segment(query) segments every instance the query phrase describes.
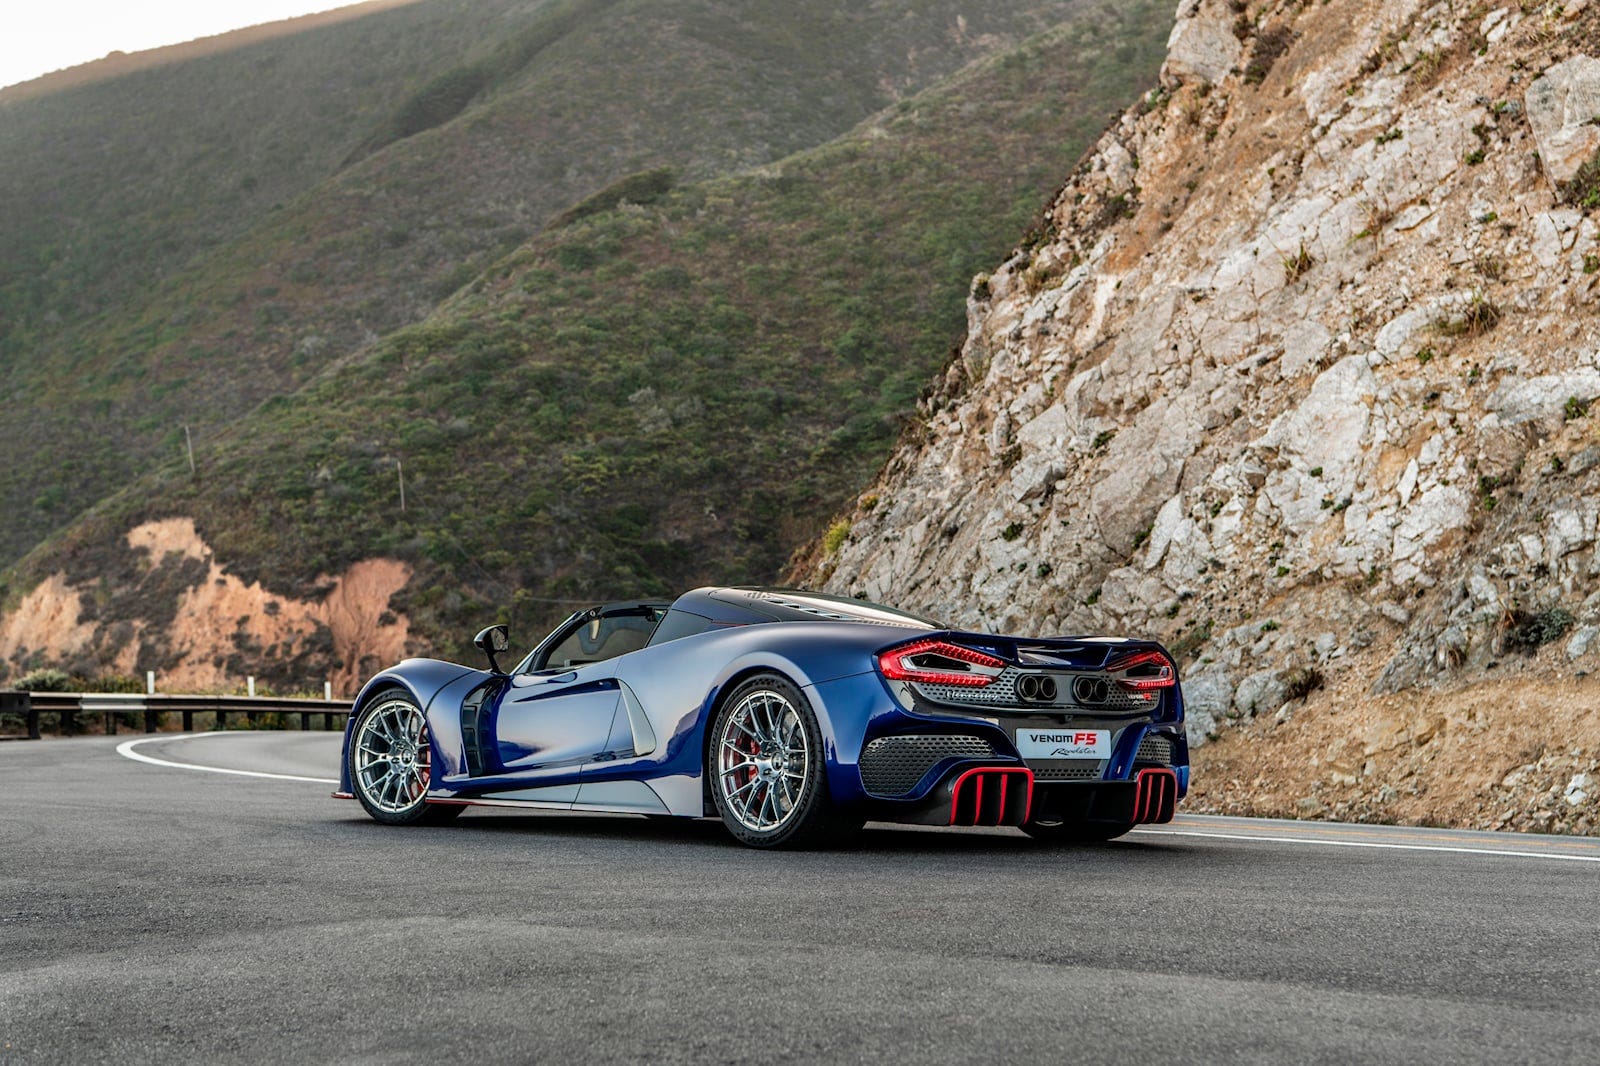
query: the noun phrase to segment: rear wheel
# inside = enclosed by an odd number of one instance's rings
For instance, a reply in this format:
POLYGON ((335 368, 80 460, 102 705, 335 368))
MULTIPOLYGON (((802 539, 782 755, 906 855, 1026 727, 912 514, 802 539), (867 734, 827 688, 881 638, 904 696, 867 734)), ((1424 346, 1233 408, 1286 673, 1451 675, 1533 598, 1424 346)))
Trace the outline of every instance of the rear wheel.
POLYGON ((1099 843, 1123 836, 1134 828, 1133 824, 1097 822, 1053 822, 1031 821, 1022 826, 1024 832, 1040 840, 1063 844, 1099 843))
POLYGON ((352 732, 347 758, 349 776, 356 798, 375 820, 390 825, 436 824, 455 818, 464 809, 454 805, 431 805, 425 801, 431 778, 431 750, 424 713, 408 694, 398 689, 380 693, 361 713, 352 732))
POLYGON ((754 847, 811 846, 846 837, 861 825, 833 810, 827 787, 821 732, 815 714, 800 689, 776 674, 761 674, 743 683, 724 701, 712 725, 707 764, 713 802, 727 829, 737 840, 754 847))

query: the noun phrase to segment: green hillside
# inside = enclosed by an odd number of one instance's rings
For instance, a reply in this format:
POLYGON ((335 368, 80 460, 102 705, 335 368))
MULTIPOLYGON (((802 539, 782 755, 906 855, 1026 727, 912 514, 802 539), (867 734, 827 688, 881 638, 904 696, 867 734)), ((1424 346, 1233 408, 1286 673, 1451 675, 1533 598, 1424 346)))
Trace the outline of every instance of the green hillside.
POLYGON ((514 599, 513 621, 524 635, 561 608, 547 600, 662 593, 702 580, 765 580, 880 464, 920 390, 960 336, 969 278, 1004 254, 1109 116, 1153 81, 1172 14, 1167 0, 1145 0, 1087 9, 1082 16, 884 111, 839 140, 750 174, 680 184, 670 192, 643 178, 647 205, 606 197, 502 259, 419 324, 400 330, 206 440, 197 478, 175 463, 112 500, 13 574, 13 590, 61 566, 79 581, 110 568, 122 532, 147 517, 191 514, 220 556, 245 577, 290 590, 362 557, 394 554, 420 566, 404 605, 416 629, 450 650, 463 631, 514 599), (396 463, 405 465, 407 510, 399 509, 396 463))
POLYGON ((0 454, 29 460, 0 465, 0 564, 13 560, 85 507, 173 456, 186 424, 202 442, 268 398, 286 394, 395 329, 422 320, 446 296, 537 232, 550 217, 628 173, 666 165, 688 182, 766 163, 840 135, 883 106, 1060 19, 1084 0, 879 0, 847 5, 821 0, 424 0, 408 7, 1 106, 0 110, 0 394, 35 417, 0 423, 0 454))

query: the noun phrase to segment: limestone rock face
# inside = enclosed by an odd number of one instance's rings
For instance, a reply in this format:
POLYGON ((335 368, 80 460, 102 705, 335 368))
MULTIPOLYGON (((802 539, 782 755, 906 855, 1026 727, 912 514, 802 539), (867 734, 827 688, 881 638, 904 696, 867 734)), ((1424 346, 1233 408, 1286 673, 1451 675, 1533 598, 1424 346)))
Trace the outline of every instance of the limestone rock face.
POLYGON ((1190 691, 1194 741, 1290 709, 1312 682, 1389 692, 1456 680, 1548 639, 1582 670, 1599 651, 1600 406, 1600 274, 1596 210, 1566 199, 1566 183, 1592 152, 1599 61, 1600 6, 1334 0, 1315 4, 1184 0, 1161 86, 1114 123, 1046 211, 1041 241, 1018 250, 974 291, 965 345, 852 520, 850 539, 829 557, 819 546, 793 577, 831 591, 883 600, 966 627, 1046 634, 1107 632, 1152 635, 1174 647, 1190 691))
POLYGON ((1600 156, 1600 59, 1585 55, 1579 55, 1551 67, 1529 85, 1525 100, 1527 115, 1537 143, 1541 162, 1550 180, 1557 185, 1565 185, 1577 179, 1580 168, 1600 156))
POLYGON ((1163 80, 1173 84, 1195 79, 1210 84, 1218 84, 1234 69, 1242 54, 1241 42, 1232 30, 1234 19, 1225 0, 1185 0, 1179 7, 1176 23, 1168 41, 1168 55, 1163 67, 1163 80))

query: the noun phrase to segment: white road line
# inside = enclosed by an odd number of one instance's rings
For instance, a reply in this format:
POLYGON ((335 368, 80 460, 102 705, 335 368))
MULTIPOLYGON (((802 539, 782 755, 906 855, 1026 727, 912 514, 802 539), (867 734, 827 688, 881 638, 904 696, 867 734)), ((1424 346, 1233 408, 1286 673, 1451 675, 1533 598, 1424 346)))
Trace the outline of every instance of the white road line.
POLYGON ((176 762, 149 756, 133 749, 145 743, 193 739, 202 737, 228 735, 218 732, 194 733, 136 739, 119 744, 116 749, 118 754, 135 761, 163 767, 248 777, 334 785, 339 783, 337 779, 333 779, 231 769, 176 762))
MULTIPOLYGON (((1271 844, 1287 844, 1446 853, 1600 863, 1600 855, 1565 854, 1539 851, 1329 839, 1213 832, 1196 830, 1139 828, 1134 833, 1150 836, 1179 836, 1271 844)), ((204 766, 161 759, 135 751, 138 746, 146 743, 192 739, 230 734, 209 732, 143 738, 127 741, 117 746, 117 753, 132 760, 163 767, 247 777, 335 785, 339 783, 337 779, 302 776, 204 766)))
POLYGON ((1581 855, 1522 850, 1497 849, 1453 846, 1390 843, 1297 837, 1246 835, 1187 830, 1142 829, 1133 831, 1144 835, 1197 837, 1271 844, 1278 843, 1450 853, 1522 858, 1536 858, 1563 861, 1600 862, 1600 855, 1581 855))

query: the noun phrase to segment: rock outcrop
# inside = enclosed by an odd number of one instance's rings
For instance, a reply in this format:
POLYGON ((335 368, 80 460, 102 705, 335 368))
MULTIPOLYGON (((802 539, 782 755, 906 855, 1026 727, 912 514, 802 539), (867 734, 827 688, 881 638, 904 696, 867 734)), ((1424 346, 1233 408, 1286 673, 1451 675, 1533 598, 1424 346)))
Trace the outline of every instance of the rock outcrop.
MULTIPOLYGON (((877 484, 866 490, 835 553, 815 545, 794 576, 836 592, 883 600, 971 626, 1033 632, 1136 631, 1163 636, 1183 660, 1195 743, 1251 725, 1420 689, 1444 691, 1516 669, 1570 679, 1552 698, 1576 700, 1600 650, 1600 407, 1600 230, 1599 5, 1340 0, 1317 4, 1184 0, 1160 87, 1110 127, 1012 258, 972 286, 967 339, 877 484)), ((1317 785, 1370 797, 1395 784, 1361 760, 1317 785)), ((1337 809, 1324 796, 1298 811, 1337 809)))
POLYGON ((413 650, 408 619, 390 606, 412 577, 409 565, 393 559, 365 559, 339 575, 322 579, 305 600, 272 594, 258 582, 244 580, 221 564, 188 518, 169 518, 141 523, 126 534, 126 551, 101 583, 73 584, 65 573, 55 573, 27 594, 0 622, 0 672, 14 680, 41 663, 91 678, 155 671, 164 691, 226 691, 243 686, 246 675, 258 675, 282 692, 321 691, 326 680, 338 696, 353 696, 366 677, 413 650))

